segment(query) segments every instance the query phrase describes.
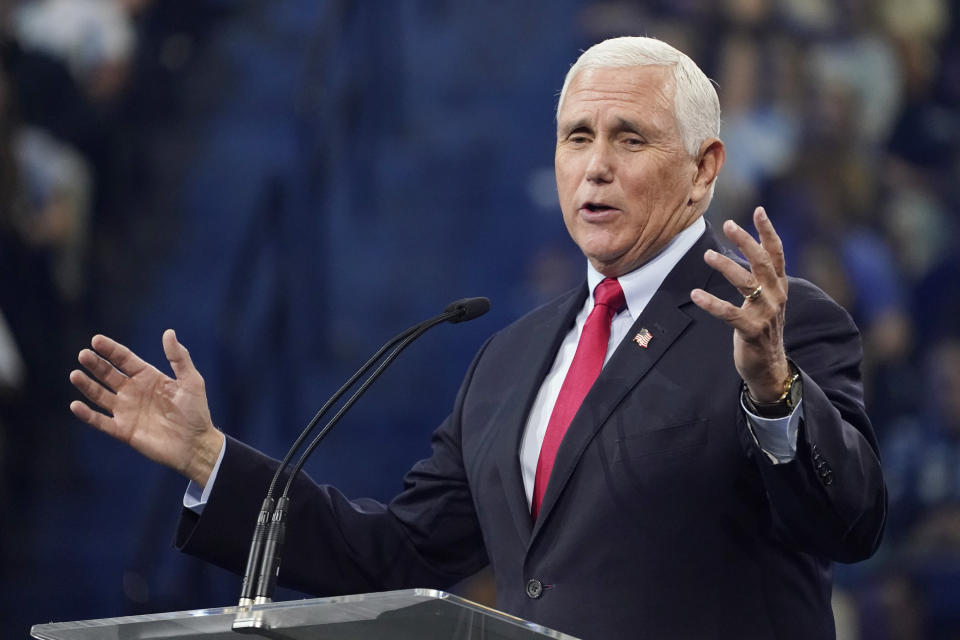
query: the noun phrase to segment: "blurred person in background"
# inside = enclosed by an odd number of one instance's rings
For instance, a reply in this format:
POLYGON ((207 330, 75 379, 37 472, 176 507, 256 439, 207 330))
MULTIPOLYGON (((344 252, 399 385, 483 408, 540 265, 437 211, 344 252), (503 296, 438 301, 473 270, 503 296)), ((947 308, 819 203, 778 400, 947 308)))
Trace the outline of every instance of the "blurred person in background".
MULTIPOLYGON (((886 502, 875 437, 861 400, 859 335, 846 312, 806 281, 787 278, 780 240, 762 207, 752 215, 761 242, 729 220, 722 232, 748 259, 737 261, 702 219, 726 154, 718 137, 719 107, 713 86, 690 59, 662 42, 646 38, 619 38, 594 46, 570 69, 558 106, 556 177, 566 229, 587 259, 587 282, 509 326, 488 341, 470 368, 451 415, 434 434, 432 457, 417 464, 406 477, 405 490, 388 505, 366 500, 350 501, 333 488, 297 479, 281 581, 312 592, 340 593, 450 584, 490 563, 497 582, 497 605, 512 614, 586 638, 680 637, 825 638, 835 635, 830 602, 832 561, 855 562, 871 555, 881 540, 886 502)), ((191 479, 177 541, 183 549, 238 571, 246 558, 249 530, 275 463, 213 427, 201 376, 172 330, 162 342, 176 378, 169 378, 108 337, 96 336, 70 380, 103 414, 78 401, 70 405, 76 416, 191 479)))
MULTIPOLYGON (((68 452, 73 438, 53 406, 66 398, 67 387, 48 376, 69 358, 69 348, 88 284, 87 258, 93 178, 89 162, 61 133, 81 142, 86 137, 82 113, 69 72, 53 57, 25 49, 9 30, 9 21, 0 19, 0 275, 0 313, 4 317, 0 331, 0 472, 3 486, 2 507, 4 514, 18 514, 5 519, 0 546, 1 560, 8 576, 34 572, 36 558, 47 552, 36 541, 37 495, 47 487, 50 477, 69 476, 81 462, 68 452)), ((9 17, 10 3, 0 8, 1 18, 9 17)))
POLYGON ((27 48, 42 51, 62 59, 67 65, 74 77, 94 103, 109 103, 116 99, 126 82, 135 45, 135 35, 127 7, 118 0, 34 0, 20 5, 11 16, 12 29, 19 41, 27 48))
POLYGON ((891 543, 909 553, 960 555, 960 339, 941 340, 929 352, 923 385, 926 390, 922 413, 901 418, 884 447, 891 506, 890 531, 891 543))
POLYGON ((866 609, 881 621, 876 627, 891 625, 897 632, 875 630, 879 638, 896 640, 953 638, 960 625, 960 613, 955 605, 960 595, 960 339, 955 335, 937 340, 927 353, 923 369, 921 410, 903 415, 893 422, 883 448, 890 500, 888 538, 874 584, 862 594, 866 609))

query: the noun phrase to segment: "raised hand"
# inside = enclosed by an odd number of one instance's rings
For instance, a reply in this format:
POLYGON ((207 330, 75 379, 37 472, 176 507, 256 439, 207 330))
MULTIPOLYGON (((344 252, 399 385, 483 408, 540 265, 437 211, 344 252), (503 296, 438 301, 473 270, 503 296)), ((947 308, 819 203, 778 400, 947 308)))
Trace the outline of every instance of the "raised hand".
POLYGON ((89 373, 73 369, 69 377, 71 383, 92 403, 108 413, 98 412, 82 401, 73 401, 69 408, 79 419, 129 445, 147 457, 172 468, 204 487, 219 455, 225 437, 213 426, 206 398, 204 380, 193 364, 188 351, 177 339, 173 330, 168 329, 162 336, 163 349, 176 378, 171 378, 140 358, 124 345, 102 335, 95 335, 91 341, 92 349, 82 349, 77 359, 89 373))
POLYGON ((744 297, 742 304, 737 306, 716 297, 701 289, 691 291, 691 300, 704 310, 725 322, 734 329, 734 359, 736 368, 748 387, 750 395, 757 402, 773 402, 780 396, 790 371, 783 344, 784 319, 788 285, 785 269, 785 260, 781 241, 763 208, 757 207, 752 218, 760 238, 759 243, 747 232, 729 219, 723 226, 724 233, 737 247, 750 264, 749 270, 728 257, 714 251, 707 251, 704 257, 707 264, 721 273, 744 297))

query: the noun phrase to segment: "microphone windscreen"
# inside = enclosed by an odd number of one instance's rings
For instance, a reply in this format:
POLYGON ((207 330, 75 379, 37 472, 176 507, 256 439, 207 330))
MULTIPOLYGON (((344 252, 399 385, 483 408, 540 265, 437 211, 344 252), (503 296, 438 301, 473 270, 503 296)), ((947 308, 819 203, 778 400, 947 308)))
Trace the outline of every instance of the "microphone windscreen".
POLYGON ((488 298, 484 297, 476 297, 457 300, 451 303, 446 307, 445 312, 455 312, 458 314, 447 320, 452 323, 458 323, 471 320, 483 315, 489 311, 490 307, 490 302, 488 298))

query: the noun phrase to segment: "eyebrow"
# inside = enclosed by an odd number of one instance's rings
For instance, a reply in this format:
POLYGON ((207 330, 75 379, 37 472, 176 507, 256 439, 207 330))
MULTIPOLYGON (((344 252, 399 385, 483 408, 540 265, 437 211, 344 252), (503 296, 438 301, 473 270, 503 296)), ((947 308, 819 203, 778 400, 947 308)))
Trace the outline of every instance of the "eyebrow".
POLYGON ((614 132, 631 132, 641 136, 643 128, 636 122, 621 117, 617 117, 616 124, 614 128, 614 132))
MULTIPOLYGON (((581 118, 577 120, 561 126, 559 130, 561 137, 565 137, 577 131, 592 131, 593 127, 587 118, 581 118)), ((618 117, 613 128, 614 133, 628 132, 643 135, 643 127, 634 121, 622 117, 618 117)))
POLYGON ((593 130, 586 118, 581 118, 563 126, 559 130, 561 137, 565 137, 574 132, 582 130, 591 131, 593 130))

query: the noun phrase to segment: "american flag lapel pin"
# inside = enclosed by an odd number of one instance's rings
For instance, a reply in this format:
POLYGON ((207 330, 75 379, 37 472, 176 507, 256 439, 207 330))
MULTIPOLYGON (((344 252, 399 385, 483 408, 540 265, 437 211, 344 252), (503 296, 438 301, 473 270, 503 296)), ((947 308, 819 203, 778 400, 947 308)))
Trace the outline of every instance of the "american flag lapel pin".
POLYGON ((653 337, 652 333, 646 328, 642 328, 633 338, 633 340, 636 344, 642 348, 647 348, 649 344, 653 337))

